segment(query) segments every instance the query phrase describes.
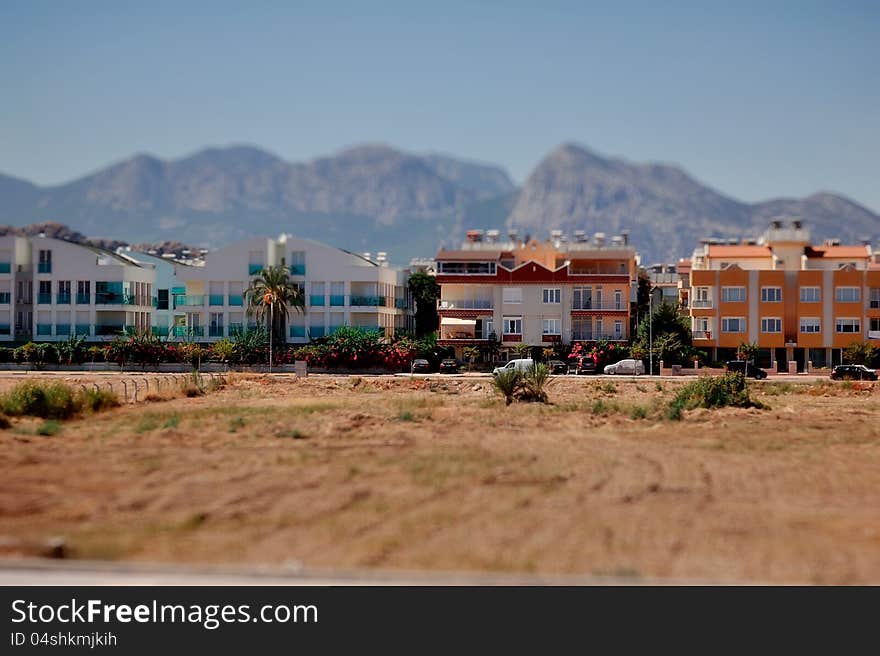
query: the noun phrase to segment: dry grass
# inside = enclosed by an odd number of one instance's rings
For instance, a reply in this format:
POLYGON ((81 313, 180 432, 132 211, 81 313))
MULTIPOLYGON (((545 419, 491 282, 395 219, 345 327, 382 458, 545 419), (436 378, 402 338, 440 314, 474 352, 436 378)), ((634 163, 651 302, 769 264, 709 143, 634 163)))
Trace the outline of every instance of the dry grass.
POLYGON ((364 567, 606 574, 700 580, 829 583, 880 583, 880 434, 880 389, 872 385, 791 384, 759 387, 755 396, 772 409, 689 410, 679 423, 663 420, 663 411, 679 385, 601 381, 578 378, 554 379, 547 389, 552 405, 515 403, 507 408, 486 381, 314 377, 304 380, 243 376, 218 393, 118 409, 87 419, 67 422, 56 436, 38 436, 39 423, 18 422, 0 434, 0 543, 8 554, 23 553, 52 536, 65 535, 75 557, 165 561, 279 563, 295 559, 310 567, 364 567))

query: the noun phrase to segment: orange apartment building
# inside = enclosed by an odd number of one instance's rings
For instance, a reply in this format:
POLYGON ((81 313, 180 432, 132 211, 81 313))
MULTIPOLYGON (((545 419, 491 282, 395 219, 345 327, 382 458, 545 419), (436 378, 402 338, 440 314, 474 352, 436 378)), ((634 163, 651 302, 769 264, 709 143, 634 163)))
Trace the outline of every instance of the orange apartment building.
POLYGON ((820 245, 811 245, 809 233, 798 220, 785 227, 778 221, 773 223, 761 239, 735 244, 706 241, 694 252, 689 273, 689 290, 682 294, 682 301, 688 305, 692 324, 694 346, 709 351, 714 360, 730 359, 741 342, 756 342, 761 348, 758 365, 787 371, 789 362, 796 362, 798 371, 804 371, 810 362, 814 366, 830 366, 841 362, 843 349, 853 343, 870 340, 880 345, 880 265, 874 264, 870 245, 840 245, 836 239, 820 245))
POLYGON ((487 349, 492 342, 501 342, 500 359, 508 357, 512 346, 523 342, 534 346, 604 339, 629 341, 631 307, 637 277, 637 254, 628 242, 628 234, 616 236, 607 241, 601 232, 589 239, 584 232, 576 232, 570 240, 556 230, 546 242, 535 239, 521 240, 513 230, 502 243, 498 230, 468 232, 466 242, 457 250, 440 249, 436 257, 436 279, 441 288, 439 345, 454 346, 458 358, 466 345, 487 349))

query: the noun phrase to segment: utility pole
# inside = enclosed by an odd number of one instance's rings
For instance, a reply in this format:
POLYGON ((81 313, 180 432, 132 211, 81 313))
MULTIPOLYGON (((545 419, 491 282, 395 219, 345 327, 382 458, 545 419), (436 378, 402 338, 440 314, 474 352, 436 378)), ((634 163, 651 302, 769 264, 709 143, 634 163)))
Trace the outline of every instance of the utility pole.
POLYGON ((653 287, 649 285, 649 358, 649 375, 653 376, 653 311, 652 307, 653 297, 653 287))

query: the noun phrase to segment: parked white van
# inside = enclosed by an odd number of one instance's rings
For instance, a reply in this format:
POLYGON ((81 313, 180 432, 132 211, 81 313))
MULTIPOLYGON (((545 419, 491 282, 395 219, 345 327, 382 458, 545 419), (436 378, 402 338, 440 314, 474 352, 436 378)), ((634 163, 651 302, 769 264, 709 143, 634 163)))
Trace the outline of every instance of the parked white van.
POLYGON ((641 360, 631 359, 625 359, 616 363, 605 366, 604 370, 604 374, 634 375, 641 375, 645 374, 645 369, 644 364, 641 360))
POLYGON ((492 371, 493 376, 498 374, 500 371, 515 369, 524 374, 529 369, 534 366, 534 360, 531 358, 526 358, 524 359, 514 359, 509 361, 502 367, 497 367, 492 371))

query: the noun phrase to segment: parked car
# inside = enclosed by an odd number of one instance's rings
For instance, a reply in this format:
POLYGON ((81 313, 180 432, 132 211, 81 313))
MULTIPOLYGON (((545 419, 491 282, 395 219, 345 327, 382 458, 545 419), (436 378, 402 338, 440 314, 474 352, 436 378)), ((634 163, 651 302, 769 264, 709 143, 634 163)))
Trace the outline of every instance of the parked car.
POLYGON ((839 365, 834 367, 830 375, 831 380, 870 380, 874 381, 878 380, 878 376, 876 370, 867 367, 863 365, 848 364, 850 365, 839 365))
POLYGON ((493 376, 504 370, 515 369, 523 373, 530 368, 534 366, 534 361, 530 357, 525 359, 515 359, 511 360, 501 367, 497 367, 492 371, 493 376))
POLYGON ((561 374, 563 375, 568 373, 568 366, 565 362, 558 360, 551 360, 547 363, 551 374, 561 374))
POLYGON ((568 373, 571 373, 579 375, 586 374, 594 374, 597 372, 595 359, 591 356, 579 356, 570 360, 568 367, 568 373))
POLYGON ((439 371, 442 373, 458 373, 460 366, 457 360, 452 358, 448 358, 443 360, 442 360, 439 366, 439 371))
POLYGON ((414 373, 430 373, 431 368, 428 360, 424 359, 416 359, 412 361, 411 371, 414 373))
POLYGON ((604 369, 604 374, 629 375, 643 375, 645 371, 644 363, 640 360, 632 359, 625 359, 616 363, 607 365, 604 369))
POLYGON ((746 377, 750 377, 757 380, 766 379, 768 375, 766 371, 754 365, 750 362, 742 360, 731 360, 726 363, 728 372, 736 372, 741 373, 746 377))

